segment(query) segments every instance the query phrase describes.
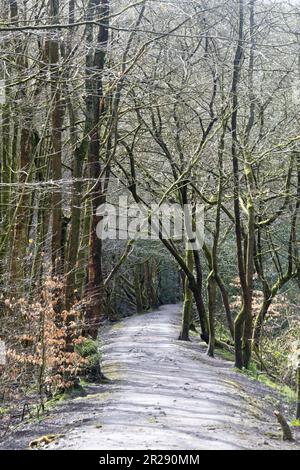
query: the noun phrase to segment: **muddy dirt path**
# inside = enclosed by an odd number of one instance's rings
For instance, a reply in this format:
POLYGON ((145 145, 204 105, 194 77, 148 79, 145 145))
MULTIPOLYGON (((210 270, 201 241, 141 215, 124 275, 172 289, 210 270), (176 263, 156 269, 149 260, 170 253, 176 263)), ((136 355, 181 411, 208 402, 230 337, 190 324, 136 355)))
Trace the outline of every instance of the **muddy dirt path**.
POLYGON ((108 385, 90 387, 88 395, 64 402, 43 422, 36 426, 30 425, 18 431, 18 435, 10 439, 6 445, 10 449, 17 440, 20 449, 31 439, 49 433, 64 433, 65 437, 50 445, 48 449, 92 449, 101 450, 124 449, 166 449, 170 450, 235 449, 266 449, 299 448, 298 444, 290 445, 280 442, 280 434, 273 416, 272 391, 234 371, 231 363, 218 359, 213 360, 206 356, 204 348, 197 344, 199 340, 189 343, 177 342, 179 327, 179 306, 169 305, 154 312, 129 318, 113 326, 106 337, 103 347, 103 371, 113 382, 108 385))

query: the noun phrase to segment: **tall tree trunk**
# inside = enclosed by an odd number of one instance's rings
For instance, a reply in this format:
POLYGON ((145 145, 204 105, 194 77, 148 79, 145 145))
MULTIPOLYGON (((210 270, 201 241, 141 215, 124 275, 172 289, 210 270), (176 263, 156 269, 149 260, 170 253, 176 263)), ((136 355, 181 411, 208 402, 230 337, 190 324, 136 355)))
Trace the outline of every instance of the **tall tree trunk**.
POLYGON ((16 295, 22 294, 26 277, 25 272, 25 261, 24 261, 28 244, 28 232, 29 210, 30 196, 24 187, 24 185, 28 180, 28 172, 30 172, 30 166, 31 136, 30 129, 22 126, 21 133, 20 155, 19 168, 19 186, 21 190, 21 195, 18 204, 18 209, 16 215, 15 214, 16 222, 14 228, 14 234, 11 267, 11 281, 16 295))
MULTIPOLYGON (((86 139, 78 146, 78 133, 76 127, 76 123, 79 117, 77 116, 76 105, 71 97, 67 98, 70 124, 71 141, 73 148, 73 158, 72 177, 74 181, 72 186, 71 209, 71 223, 68 241, 68 245, 65 268, 66 277, 65 284, 65 307, 68 311, 74 303, 75 295, 75 291, 77 287, 76 280, 76 273, 79 253, 82 206, 82 182, 79 180, 82 178, 84 157, 87 149, 87 144, 86 139)), ((69 24, 75 23, 75 0, 69 0, 69 24)), ((68 55, 72 54, 72 33, 70 32, 67 45, 68 55)))
POLYGON ((250 0, 250 36, 251 40, 250 51, 249 70, 248 74, 249 80, 249 94, 250 108, 248 122, 246 130, 245 143, 245 176, 247 184, 247 203, 248 225, 248 231, 246 241, 247 242, 245 251, 246 257, 245 268, 246 266, 246 276, 247 292, 245 296, 245 322, 243 336, 243 363, 245 368, 249 367, 251 358, 252 346, 253 321, 252 314, 253 292, 254 259, 255 243, 255 210, 254 203, 255 185, 252 165, 251 150, 247 146, 252 128, 254 124, 255 116, 254 72, 255 34, 255 0, 250 0))
POLYGON ((86 312, 87 332, 92 338, 96 339, 98 334, 99 322, 103 311, 104 293, 102 266, 102 240, 99 239, 96 232, 98 224, 101 219, 97 214, 97 209, 106 202, 106 196, 101 179, 101 172, 100 153, 101 149, 100 136, 100 118, 102 118, 105 112, 103 100, 103 73, 107 51, 108 39, 109 13, 109 0, 100 0, 100 10, 102 21, 98 31, 97 44, 92 64, 89 57, 87 61, 87 72, 88 76, 87 83, 87 116, 90 138, 88 157, 90 176, 93 186, 90 194, 92 209, 92 213, 90 229, 88 271, 88 283, 86 291, 87 305, 86 312))
POLYGON ((233 169, 234 191, 234 204, 235 226, 238 266, 239 276, 241 284, 243 305, 235 321, 235 366, 241 370, 243 367, 243 359, 242 342, 245 319, 248 310, 247 299, 247 285, 245 272, 243 246, 242 229, 240 207, 240 185, 239 181, 240 175, 239 171, 238 148, 238 136, 237 132, 238 118, 238 87, 240 79, 244 45, 244 0, 239 0, 239 30, 238 41, 234 61, 234 68, 232 84, 232 117, 231 121, 232 137, 232 161, 233 169))
MULTIPOLYGON (((52 100, 51 104, 52 108, 51 114, 52 136, 53 153, 52 158, 52 178, 59 185, 53 190, 52 201, 52 269, 54 275, 62 275, 63 253, 63 237, 62 194, 61 190, 62 170, 62 130, 64 115, 64 108, 61 87, 61 75, 59 70, 60 58, 60 53, 59 32, 57 31, 51 35, 47 43, 49 60, 51 83, 51 88, 52 100)), ((50 20, 52 24, 59 24, 60 4, 60 0, 49 0, 49 10, 50 20)))
MULTIPOLYGON (((11 196, 11 185, 14 173, 13 171, 11 148, 11 125, 12 121, 11 114, 11 97, 8 85, 9 71, 7 66, 3 71, 1 78, 3 78, 4 88, 4 93, 3 100, 5 105, 1 111, 1 144, 0 149, 2 156, 0 163, 0 183, 3 185, 0 194, 0 218, 1 222, 0 229, 0 284, 2 283, 7 267, 7 261, 6 257, 9 250, 9 238, 8 234, 11 230, 11 213, 12 213, 9 201, 11 196)), ((8 10, 5 10, 5 16, 3 19, 8 20, 10 14, 8 10)))
MULTIPOLYGON (((28 246, 28 240, 29 220, 30 212, 29 208, 31 196, 28 189, 25 185, 29 181, 31 170, 31 153, 32 147, 31 143, 32 118, 31 111, 26 106, 22 106, 20 124, 16 129, 20 129, 20 136, 19 159, 17 162, 18 180, 18 190, 20 194, 14 216, 14 230, 10 272, 11 270, 12 295, 22 295, 24 288, 24 280, 26 279, 25 270, 25 264, 26 250, 28 246)), ((16 47, 16 61, 18 66, 21 70, 27 67, 27 61, 22 44, 18 39, 16 47)), ((18 26, 19 18, 18 5, 16 1, 10 0, 10 15, 13 22, 18 26)), ((23 99, 26 98, 26 90, 23 86, 18 92, 19 98, 23 99)))
POLYGON ((254 206, 252 201, 249 201, 247 209, 248 209, 248 216, 249 220, 248 225, 247 250, 246 279, 247 277, 247 291, 244 295, 245 309, 245 321, 243 335, 243 343, 242 347, 243 351, 243 365, 247 370, 250 364, 252 347, 251 342, 252 338, 253 326, 252 312, 253 290, 254 258, 253 260, 254 252, 254 239, 255 235, 254 228, 255 223, 254 210, 254 206))

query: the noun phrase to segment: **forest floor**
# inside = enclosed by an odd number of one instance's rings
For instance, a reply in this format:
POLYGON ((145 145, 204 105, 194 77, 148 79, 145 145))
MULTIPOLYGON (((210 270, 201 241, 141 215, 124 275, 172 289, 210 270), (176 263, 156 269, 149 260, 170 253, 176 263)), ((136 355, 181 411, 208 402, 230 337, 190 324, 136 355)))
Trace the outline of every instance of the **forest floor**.
POLYGON ((104 372, 112 383, 87 387, 85 395, 75 397, 59 402, 42 421, 25 423, 17 429, 0 445, 0 449, 26 449, 32 440, 51 434, 64 434, 56 442, 42 447, 49 449, 85 450, 140 449, 147 450, 164 449, 168 450, 239 449, 300 449, 300 443, 289 444, 281 442, 281 434, 273 414, 280 398, 274 390, 235 371, 231 362, 221 359, 211 359, 206 356, 204 347, 199 345, 198 338, 189 343, 177 341, 180 320, 178 306, 170 305, 153 312, 128 318, 112 326, 107 333, 102 349, 102 364, 104 372))

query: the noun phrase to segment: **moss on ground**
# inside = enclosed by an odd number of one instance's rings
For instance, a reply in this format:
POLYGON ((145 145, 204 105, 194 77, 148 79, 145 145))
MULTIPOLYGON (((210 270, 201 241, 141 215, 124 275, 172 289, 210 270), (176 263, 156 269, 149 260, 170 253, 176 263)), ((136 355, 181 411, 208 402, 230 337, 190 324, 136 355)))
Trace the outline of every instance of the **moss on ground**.
POLYGON ((124 368, 124 364, 121 368, 121 364, 117 362, 113 362, 113 363, 105 365, 104 370, 105 375, 111 380, 121 380, 124 378, 124 374, 122 371, 122 367, 124 368))
POLYGON ((101 401, 101 402, 106 401, 111 397, 112 393, 107 391, 106 392, 102 392, 94 394, 89 394, 84 396, 78 397, 75 398, 75 401, 82 400, 93 400, 95 399, 101 401))
POLYGON ((116 332, 120 330, 124 327, 124 322, 122 321, 120 321, 116 323, 112 326, 111 326, 110 330, 113 332, 116 332))
POLYGON ((296 428, 300 427, 300 420, 294 420, 291 422, 291 426, 294 427, 298 427, 296 428))
MULTIPOLYGON (((287 385, 277 382, 268 375, 267 373, 260 371, 255 363, 251 363, 249 370, 244 369, 242 370, 236 369, 237 372, 246 376, 251 380, 259 382, 271 389, 275 391, 283 398, 285 402, 292 404, 296 403, 297 399, 297 395, 295 391, 287 385)), ((222 348, 216 348, 217 355, 222 358, 233 363, 235 359, 234 354, 227 350, 222 348)), ((279 400, 275 397, 271 395, 267 395, 264 399, 274 406, 278 406, 279 400)))
POLYGON ((81 397, 85 394, 84 386, 80 385, 79 386, 72 388, 61 393, 57 393, 55 396, 48 400, 45 404, 45 410, 49 410, 59 405, 65 401, 69 399, 81 397))
MULTIPOLYGON (((291 402, 295 402, 297 398, 296 396, 296 392, 288 386, 284 384, 277 382, 273 379, 266 373, 259 370, 256 364, 252 362, 248 370, 244 369, 242 370, 236 369, 237 373, 242 373, 252 380, 258 381, 275 390, 291 402)), ((235 358, 234 354, 228 350, 217 347, 216 350, 217 356, 223 359, 234 363, 235 358)))
POLYGON ((297 399, 296 392, 288 386, 280 383, 271 378, 265 373, 258 370, 255 364, 251 364, 249 370, 243 369, 242 373, 251 379, 262 383, 268 387, 276 391, 289 402, 292 403, 296 402, 297 399))
POLYGON ((235 356, 234 358, 234 353, 233 353, 230 351, 223 348, 221 348, 217 347, 216 350, 217 355, 222 358, 222 359, 227 360, 231 362, 234 362, 235 356))

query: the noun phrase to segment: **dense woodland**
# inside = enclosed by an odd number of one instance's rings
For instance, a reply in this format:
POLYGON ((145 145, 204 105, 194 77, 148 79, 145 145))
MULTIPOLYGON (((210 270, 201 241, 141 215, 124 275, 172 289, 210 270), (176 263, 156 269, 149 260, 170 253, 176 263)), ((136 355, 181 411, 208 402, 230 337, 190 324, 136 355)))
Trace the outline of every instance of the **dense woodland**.
POLYGON ((105 323, 172 303, 183 302, 180 338, 187 342, 196 329, 200 340, 207 344, 207 354, 213 357, 216 349, 235 355, 235 368, 266 373, 276 382, 289 386, 299 398, 295 417, 300 418, 300 252, 300 6, 296 2, 269 0, 1 0, 0 7, 0 301, 0 339, 6 344, 6 363, 0 366, 0 416, 21 401, 35 400, 41 412, 47 399, 86 380, 102 380, 97 340, 105 323), (191 250, 187 242, 161 237, 157 241, 129 240, 100 240, 95 232, 100 218, 96 208, 125 194, 133 202, 148 205, 152 203, 203 204, 205 209, 205 240, 202 250, 191 250))

